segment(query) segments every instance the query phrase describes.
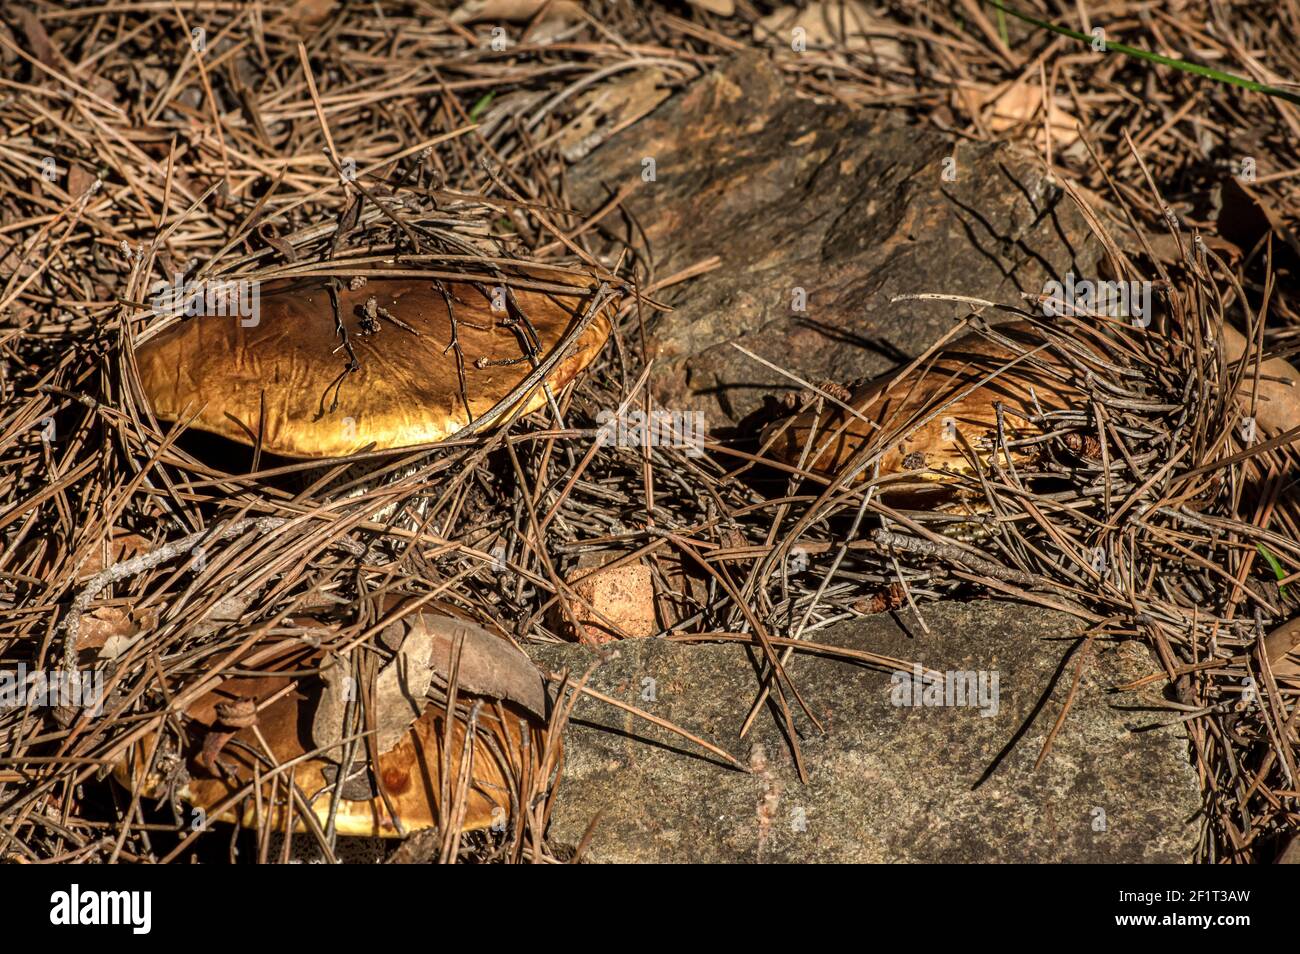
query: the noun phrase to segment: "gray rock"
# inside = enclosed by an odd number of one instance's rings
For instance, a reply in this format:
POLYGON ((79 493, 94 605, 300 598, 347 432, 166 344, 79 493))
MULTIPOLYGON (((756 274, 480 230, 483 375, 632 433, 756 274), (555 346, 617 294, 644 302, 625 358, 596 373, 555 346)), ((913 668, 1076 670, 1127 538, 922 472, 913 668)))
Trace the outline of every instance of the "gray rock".
POLYGON ((903 122, 887 113, 855 112, 800 99, 761 57, 743 54, 707 75, 602 146, 570 171, 572 198, 577 208, 594 209, 629 181, 640 185, 623 206, 640 228, 628 231, 634 245, 645 241, 657 277, 668 276, 717 254, 722 265, 708 274, 667 290, 660 295, 675 311, 657 316, 649 331, 656 396, 669 408, 702 410, 713 428, 736 422, 761 406, 765 395, 800 388, 731 347, 733 341, 803 377, 845 382, 874 376, 922 352, 970 308, 949 302, 890 302, 893 296, 936 291, 1019 305, 1021 292, 1040 294, 1048 276, 1094 274, 1098 248, 1070 199, 1046 180, 1038 163, 1003 146, 973 143, 903 122), (792 311, 796 287, 807 295, 806 315, 792 311), (655 181, 642 181, 646 159, 654 159, 655 181))
MULTIPOLYGON (((760 860, 800 862, 1172 862, 1190 860, 1198 832, 1199 789, 1179 727, 1130 732, 1169 715, 1150 708, 1160 697, 1151 691, 1111 693, 1111 689, 1153 671, 1153 663, 1139 644, 1096 644, 1068 717, 1042 767, 1032 767, 1070 689, 1080 625, 1070 616, 1008 602, 925 604, 928 635, 907 614, 908 633, 888 614, 861 618, 816 634, 817 642, 878 652, 938 670, 982 670, 999 675, 996 715, 971 707, 904 707, 891 704, 891 675, 855 664, 801 653, 790 670, 801 692, 827 729, 823 735, 797 717, 810 783, 801 785, 774 715, 763 711, 745 741, 737 733, 757 691, 754 657, 741 645, 672 643, 658 638, 621 642, 617 657, 598 667, 589 685, 695 733, 749 764, 754 742, 766 753, 767 773, 746 775, 673 734, 589 697, 580 700, 566 738, 566 764, 550 832, 553 845, 577 845, 591 820, 600 815, 586 858, 598 862, 751 862, 760 859, 760 803, 766 799, 771 821, 760 860)), ((581 673, 594 657, 589 649, 566 645, 529 648, 536 662, 581 673)))

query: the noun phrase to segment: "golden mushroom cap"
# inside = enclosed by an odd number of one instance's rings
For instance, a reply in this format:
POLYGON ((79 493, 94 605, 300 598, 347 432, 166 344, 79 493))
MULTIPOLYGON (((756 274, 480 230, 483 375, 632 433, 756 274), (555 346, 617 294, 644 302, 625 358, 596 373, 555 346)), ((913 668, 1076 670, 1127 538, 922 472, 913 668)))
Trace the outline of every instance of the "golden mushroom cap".
MULTIPOLYGON (((865 421, 837 406, 807 411, 769 426, 765 437, 789 423, 770 448, 778 460, 797 465, 806 442, 814 440, 804 465, 811 473, 834 477, 868 442, 885 449, 878 462, 882 478, 916 471, 915 480, 931 486, 974 471, 963 439, 986 467, 997 448, 998 425, 996 403, 1004 407, 1004 429, 1009 442, 1039 433, 1029 422, 1043 411, 1085 407, 1087 398, 1071 383, 1079 374, 1052 350, 1041 348, 1045 340, 1025 321, 993 326, 993 331, 1015 343, 1015 348, 974 331, 948 342, 912 372, 891 374, 856 389, 846 402, 864 417, 865 421), (1002 368, 1028 351, 1037 353, 1002 372, 1002 368)), ((917 489, 916 482, 894 484, 895 491, 910 492, 917 489)), ((1016 464, 1029 457, 1011 452, 1016 464)))
MULTIPOLYGON (((443 282, 446 299, 432 279, 371 279, 355 290, 340 280, 337 290, 339 313, 360 366, 347 374, 348 358, 336 331, 335 311, 325 279, 267 281, 260 289, 260 305, 255 318, 199 316, 177 321, 140 344, 135 353, 141 384, 156 418, 170 422, 192 419, 191 427, 254 446, 260 437, 263 450, 293 458, 343 457, 367 448, 390 449, 445 440, 504 400, 534 369, 522 345, 529 325, 537 334, 536 360, 546 357, 581 313, 582 291, 564 297, 523 290, 511 291, 519 311, 493 312, 491 289, 460 282, 443 282), (367 333, 366 304, 370 297, 393 318, 378 317, 378 331, 367 333), (456 352, 452 347, 452 317, 463 357, 464 393, 461 389, 456 352)), ((546 378, 553 388, 563 387, 596 357, 610 333, 609 317, 603 311, 589 324, 546 378)), ((539 384, 521 403, 525 414, 545 404, 545 391, 539 384)))
MULTIPOLYGON (((207 813, 207 820, 284 830, 288 811, 294 831, 307 830, 299 807, 290 808, 286 792, 290 775, 322 828, 327 825, 341 750, 330 759, 313 741, 313 720, 320 702, 320 681, 301 672, 319 667, 325 661, 322 650, 294 642, 258 667, 259 675, 229 676, 185 709, 190 744, 182 754, 188 778, 173 792, 180 800, 207 813), (234 704, 257 709, 251 724, 237 729, 225 724, 220 707, 234 704), (229 732, 216 757, 218 768, 204 760, 204 745, 214 732, 229 732), (294 764, 270 778, 276 765, 294 764)), ((478 629, 476 640, 466 643, 462 660, 473 684, 495 689, 490 695, 478 695, 462 683, 458 692, 461 711, 480 701, 459 827, 466 832, 509 820, 520 799, 520 780, 539 777, 546 744, 546 713, 531 706, 546 699, 543 678, 526 656, 505 640, 478 629), (501 644, 485 653, 483 639, 501 644)), ((358 740, 354 771, 360 768, 362 779, 372 776, 383 789, 360 797, 345 784, 338 802, 334 825, 340 835, 391 838, 439 825, 440 813, 453 807, 461 777, 468 727, 461 716, 452 718, 449 746, 446 741, 447 706, 427 700, 423 711, 367 774, 365 742, 358 740), (444 780, 453 795, 453 805, 443 806, 444 780)), ((167 793, 163 778, 156 772, 146 775, 147 755, 155 745, 152 731, 139 740, 112 768, 118 784, 152 799, 167 793)), ((445 639, 434 641, 434 667, 445 668, 448 650, 445 639)), ((432 621, 432 617, 416 616, 407 621, 416 628, 432 621)))

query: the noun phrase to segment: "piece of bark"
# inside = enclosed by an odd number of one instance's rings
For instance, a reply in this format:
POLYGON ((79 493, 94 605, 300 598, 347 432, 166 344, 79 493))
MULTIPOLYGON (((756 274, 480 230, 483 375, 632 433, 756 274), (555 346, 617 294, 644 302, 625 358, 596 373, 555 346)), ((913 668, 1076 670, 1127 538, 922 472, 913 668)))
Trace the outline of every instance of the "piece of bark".
POLYGON ((409 628, 393 660, 381 669, 375 680, 375 691, 372 697, 376 705, 374 725, 377 731, 378 752, 390 751, 402 738, 410 726, 417 720, 427 704, 426 695, 432 682, 433 672, 430 662, 431 642, 422 627, 414 626, 409 628))
POLYGON ((420 614, 411 621, 411 629, 429 642, 431 667, 444 682, 450 678, 454 651, 458 639, 464 638, 457 676, 459 690, 494 699, 501 699, 516 703, 540 719, 547 718, 549 702, 542 674, 523 653, 506 640, 468 621, 442 615, 420 614))
MULTIPOLYGON (((612 642, 624 637, 637 638, 652 636, 659 630, 656 614, 654 585, 650 566, 638 562, 611 568, 584 566, 581 562, 569 580, 574 592, 589 604, 596 612, 575 601, 570 605, 583 631, 574 635, 581 641, 589 645, 612 642)), ((566 614, 562 621, 572 627, 566 614)))
POLYGON ((1020 304, 1022 293, 1041 294, 1048 278, 1095 275, 1099 248, 1069 197, 1046 178, 1038 163, 1009 146, 961 141, 881 113, 851 110, 798 97, 763 57, 743 53, 697 80, 569 170, 573 206, 590 213, 629 183, 637 187, 623 202, 631 238, 653 262, 657 276, 670 276, 718 255, 720 267, 656 295, 675 310, 651 315, 648 332, 653 394, 665 408, 702 411, 710 431, 743 420, 774 394, 798 392, 800 385, 737 351, 733 342, 809 380, 853 381, 875 376, 916 356, 971 310, 965 303, 892 299, 930 291, 1020 304))
POLYGON ((342 761, 342 746, 337 745, 344 736, 343 724, 353 679, 350 668, 341 656, 330 656, 330 664, 322 667, 320 677, 325 685, 320 693, 312 724, 312 739, 316 747, 324 750, 321 757, 337 762, 342 761))

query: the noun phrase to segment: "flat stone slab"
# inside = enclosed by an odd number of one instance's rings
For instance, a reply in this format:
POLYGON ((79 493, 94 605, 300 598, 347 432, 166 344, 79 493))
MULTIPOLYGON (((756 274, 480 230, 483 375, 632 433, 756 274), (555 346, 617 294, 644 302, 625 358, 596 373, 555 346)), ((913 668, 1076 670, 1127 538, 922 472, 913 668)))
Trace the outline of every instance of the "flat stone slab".
POLYGON ((1021 304, 1021 293, 1040 294, 1048 277, 1094 274, 1098 247, 1069 196, 1048 181, 1041 164, 1003 145, 971 143, 881 112, 851 110, 800 99, 761 55, 743 54, 725 63, 601 146, 569 171, 573 203, 580 209, 595 209, 623 186, 637 185, 622 207, 637 223, 629 234, 634 245, 643 243, 660 279, 718 255, 719 268, 660 293, 674 311, 656 316, 648 331, 655 395, 668 408, 701 410, 714 431, 736 423, 762 407, 765 396, 800 387, 733 348, 733 342, 803 377, 845 383, 877 375, 919 354, 970 310, 969 305, 929 300, 892 301, 897 296, 927 292, 971 296, 1001 303, 1021 304))
MULTIPOLYGON (((599 815, 585 858, 597 862, 1177 862, 1190 860, 1197 839, 1200 796, 1184 733, 1177 726, 1134 732, 1131 728, 1168 720, 1153 690, 1114 693, 1111 689, 1154 671, 1148 652, 1139 644, 1096 644, 1065 723, 1041 768, 1033 765, 1071 687, 1080 623, 1064 614, 1004 602, 923 604, 927 635, 909 614, 883 614, 850 621, 814 635, 817 642, 880 653, 938 670, 984 671, 986 694, 972 706, 896 705, 915 696, 883 671, 801 652, 790 669, 801 693, 827 729, 822 735, 800 716, 801 748, 812 781, 802 786, 773 712, 763 711, 744 741, 737 732, 757 693, 755 658, 745 646, 645 639, 619 642, 617 656, 597 668, 589 686, 669 721, 764 769, 753 774, 739 772, 680 737, 588 696, 579 701, 566 737, 566 765, 549 835, 556 846, 575 845, 599 815)), ((582 673, 596 656, 579 645, 529 646, 538 664, 582 673)))

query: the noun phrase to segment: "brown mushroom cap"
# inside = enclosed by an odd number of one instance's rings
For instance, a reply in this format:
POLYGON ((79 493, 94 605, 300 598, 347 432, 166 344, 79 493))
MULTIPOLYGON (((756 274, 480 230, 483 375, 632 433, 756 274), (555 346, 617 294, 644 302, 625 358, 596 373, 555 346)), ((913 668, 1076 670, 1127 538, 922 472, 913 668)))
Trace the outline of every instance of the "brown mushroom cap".
MULTIPOLYGON (((312 740, 312 723, 320 697, 320 681, 301 672, 322 665, 323 651, 294 641, 259 668, 261 676, 231 676, 185 709, 190 746, 184 754, 188 779, 175 793, 181 800, 208 813, 208 819, 255 827, 259 820, 259 802, 252 789, 255 765, 261 777, 260 823, 283 831, 290 806, 285 792, 290 773, 323 828, 327 823, 340 752, 302 757, 318 748, 312 740), (223 721, 222 708, 241 702, 247 708, 250 699, 256 706, 255 724, 236 729, 223 721), (216 771, 203 757, 203 745, 210 735, 225 728, 232 734, 219 751, 216 771), (278 787, 265 777, 273 770, 260 740, 264 739, 277 765, 302 759, 278 774, 278 787)), ((394 813, 407 833, 438 826, 443 788, 445 706, 430 702, 391 750, 380 753, 374 772, 392 806, 392 814, 378 791, 367 797, 340 797, 334 824, 339 835, 400 837, 394 813)), ((475 731, 470 776, 460 829, 467 832, 507 820, 518 807, 520 779, 538 777, 545 744, 545 716, 511 699, 472 693, 462 685, 458 692, 461 713, 481 699, 475 731)), ((164 780, 156 772, 142 779, 147 755, 153 746, 152 732, 139 741, 113 769, 117 782, 130 790, 138 783, 145 798, 165 795, 164 780)), ((525 656, 503 639, 494 637, 501 647, 491 653, 497 669, 511 669, 517 684, 525 684, 528 673, 538 683, 542 677, 525 656)), ((448 784, 453 793, 459 783, 467 729, 463 717, 452 718, 448 784)), ((300 809, 292 809, 294 831, 306 830, 300 809)), ((466 640, 461 661, 468 664, 473 644, 466 640)), ((358 739, 358 764, 366 762, 363 742, 358 739)), ((418 627, 421 616, 409 620, 418 627)))
MULTIPOLYGON (((197 415, 190 426, 246 444, 256 444, 260 430, 263 449, 297 459, 344 456, 371 446, 382 450, 445 440, 508 396, 534 369, 521 344, 528 323, 537 332, 539 362, 554 348, 580 312, 579 299, 514 289, 512 294, 526 323, 492 309, 491 289, 465 283, 445 282, 463 358, 468 411, 460 388, 447 301, 431 279, 379 279, 352 290, 341 280, 338 290, 339 313, 359 362, 358 370, 345 375, 348 359, 336 334, 334 309, 325 279, 305 279, 264 283, 255 325, 237 317, 200 316, 176 322, 141 344, 135 352, 141 383, 157 419, 173 422, 197 415), (379 332, 364 333, 364 308, 370 296, 397 321, 378 318, 379 332)), ((611 329, 604 313, 593 320, 546 379, 554 389, 566 385, 599 353, 611 329)), ((545 404, 545 390, 539 385, 522 401, 524 414, 545 404)))
MULTIPOLYGON (((1025 321, 994 326, 994 332, 1017 343, 1019 351, 974 331, 949 342, 912 373, 887 375, 860 388, 845 402, 865 416, 870 424, 834 405, 818 413, 812 409, 795 416, 770 449, 778 459, 795 465, 815 426, 814 444, 805 463, 810 472, 833 477, 868 442, 888 446, 879 461, 882 478, 918 470, 914 479, 881 490, 915 492, 918 480, 932 488, 956 475, 974 472, 961 440, 950 437, 944 421, 950 418, 954 427, 987 467, 997 446, 997 402, 1003 404, 1006 439, 1010 442, 1039 433, 1027 422, 1038 416, 1035 403, 1044 410, 1084 407, 1087 398, 1069 382, 1078 375, 1051 350, 1041 350, 985 383, 980 383, 1026 351, 1038 350, 1044 342, 1025 321)), ((1012 460, 1018 464, 1029 457, 1012 451, 1012 460)), ((768 436, 787 421, 769 426, 768 436)))

